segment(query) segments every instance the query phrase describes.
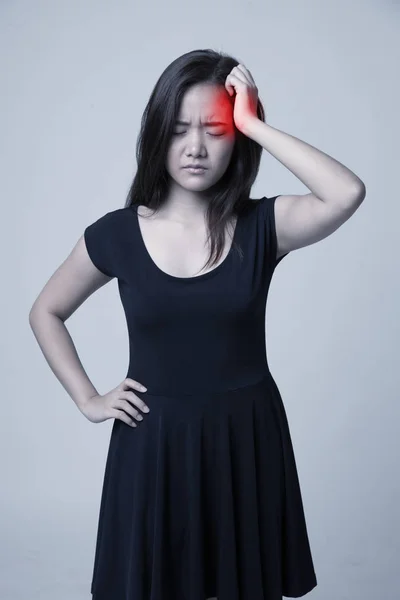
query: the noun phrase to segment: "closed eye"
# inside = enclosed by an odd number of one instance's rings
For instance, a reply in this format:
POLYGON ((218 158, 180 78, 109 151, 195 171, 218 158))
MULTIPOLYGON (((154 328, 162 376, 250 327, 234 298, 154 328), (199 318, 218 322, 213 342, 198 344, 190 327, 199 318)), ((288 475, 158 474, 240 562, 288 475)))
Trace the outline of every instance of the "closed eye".
MULTIPOLYGON (((212 137, 220 137, 224 135, 225 135, 225 133, 217 134, 213 134, 209 133, 207 134, 211 136, 212 137)), ((187 132, 173 132, 173 135, 181 135, 187 132)))

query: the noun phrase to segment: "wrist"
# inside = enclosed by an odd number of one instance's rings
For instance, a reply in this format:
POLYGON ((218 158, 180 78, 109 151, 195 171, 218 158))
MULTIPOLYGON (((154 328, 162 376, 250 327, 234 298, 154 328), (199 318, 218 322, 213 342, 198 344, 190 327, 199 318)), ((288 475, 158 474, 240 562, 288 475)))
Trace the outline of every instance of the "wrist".
POLYGON ((259 129, 260 128, 260 124, 263 125, 265 124, 258 118, 256 117, 250 117, 243 126, 242 129, 242 133, 248 137, 252 139, 253 139, 253 137, 259 129))

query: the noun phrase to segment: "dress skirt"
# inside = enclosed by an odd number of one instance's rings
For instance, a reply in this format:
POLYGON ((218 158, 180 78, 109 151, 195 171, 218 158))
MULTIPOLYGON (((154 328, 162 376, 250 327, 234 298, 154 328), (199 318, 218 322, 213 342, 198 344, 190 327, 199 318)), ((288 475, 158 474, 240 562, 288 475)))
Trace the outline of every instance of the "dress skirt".
POLYGON ((308 537, 299 482, 288 422, 280 393, 269 370, 260 380, 247 386, 216 393, 159 395, 135 391, 136 395, 143 398, 150 409, 135 429, 119 419, 114 419, 106 464, 100 508, 91 592, 94 600, 203 600, 213 597, 223 600, 281 600, 282 596, 301 597, 317 585, 308 537))

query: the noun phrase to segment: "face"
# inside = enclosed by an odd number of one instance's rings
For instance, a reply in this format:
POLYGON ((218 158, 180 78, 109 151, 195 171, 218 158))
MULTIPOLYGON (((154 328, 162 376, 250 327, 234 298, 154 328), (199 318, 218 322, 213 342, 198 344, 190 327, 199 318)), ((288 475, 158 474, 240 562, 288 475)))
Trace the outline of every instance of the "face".
POLYGON ((167 155, 166 168, 171 178, 171 187, 170 192, 175 192, 180 195, 184 190, 191 193, 204 192, 217 182, 225 172, 230 162, 235 142, 233 110, 228 94, 224 87, 203 83, 192 86, 185 94, 182 100, 177 122, 175 123, 167 155), (206 170, 202 173, 192 173, 185 167, 192 163, 204 166, 206 170))

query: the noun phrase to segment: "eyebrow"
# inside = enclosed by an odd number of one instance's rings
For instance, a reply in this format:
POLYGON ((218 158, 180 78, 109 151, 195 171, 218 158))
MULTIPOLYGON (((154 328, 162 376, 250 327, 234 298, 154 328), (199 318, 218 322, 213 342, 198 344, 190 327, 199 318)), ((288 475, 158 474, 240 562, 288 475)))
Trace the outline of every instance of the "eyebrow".
MULTIPOLYGON (((228 123, 220 121, 219 121, 213 120, 215 121, 207 121, 204 123, 206 126, 213 127, 221 125, 225 125, 228 123)), ((186 121, 180 120, 176 120, 176 124, 179 125, 190 125, 190 123, 186 121)))

